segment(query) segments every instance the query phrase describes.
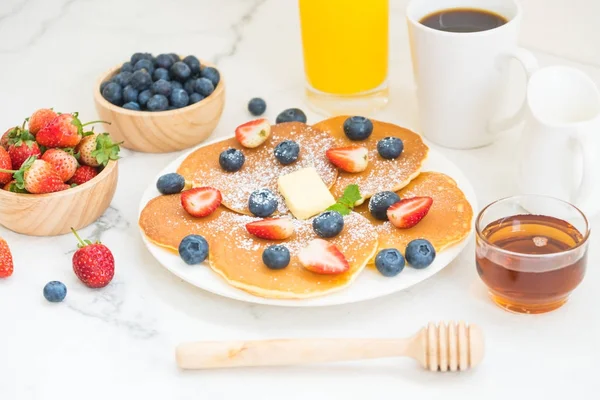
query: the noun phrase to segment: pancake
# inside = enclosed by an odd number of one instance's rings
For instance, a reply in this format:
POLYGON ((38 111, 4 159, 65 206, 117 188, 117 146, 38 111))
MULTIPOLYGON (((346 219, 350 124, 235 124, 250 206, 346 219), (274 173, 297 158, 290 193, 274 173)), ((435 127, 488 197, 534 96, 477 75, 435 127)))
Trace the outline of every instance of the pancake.
POLYGON ((253 191, 264 188, 270 189, 278 198, 278 213, 285 214, 288 210, 284 200, 277 190, 277 179, 281 176, 302 168, 313 166, 329 189, 337 178, 337 169, 330 164, 325 155, 325 151, 334 144, 334 139, 326 133, 299 122, 292 122, 278 124, 271 127, 271 134, 268 140, 257 148, 251 149, 242 147, 235 138, 220 141, 198 149, 189 155, 182 163, 177 171, 187 180, 192 181, 194 186, 211 186, 220 190, 223 198, 222 204, 231 210, 244 214, 251 215, 248 209, 248 198, 253 191), (300 147, 300 153, 297 161, 287 166, 280 164, 273 154, 276 145, 287 139, 296 141, 300 147), (238 172, 226 172, 219 165, 219 154, 229 148, 235 148, 241 150, 245 156, 244 166, 238 172))
POLYGON ((231 285, 255 295, 269 298, 294 299, 316 297, 337 291, 349 286, 374 255, 377 249, 377 233, 367 219, 356 213, 352 213, 344 218, 345 224, 343 231, 334 238, 330 239, 346 257, 350 265, 350 270, 340 275, 322 275, 311 272, 303 268, 298 261, 297 254, 313 239, 317 237, 312 228, 312 220, 303 221, 294 219, 295 232, 289 239, 282 241, 272 241, 255 238, 246 232, 245 224, 260 219, 238 214, 220 206, 214 213, 204 218, 195 218, 188 215, 181 206, 179 194, 156 197, 149 202, 140 215, 139 225, 149 240, 158 245, 176 252, 180 242, 186 235, 193 234, 203 235, 209 244, 209 263, 212 269, 222 277, 231 285), (291 263, 283 270, 270 270, 262 263, 262 253, 264 248, 275 243, 285 244, 291 252, 291 263))
POLYGON ((348 184, 358 184, 362 198, 357 204, 360 204, 377 192, 384 191, 397 191, 405 186, 418 175, 427 156, 429 149, 419 135, 407 129, 388 123, 372 120, 374 128, 370 137, 363 141, 352 141, 347 138, 343 129, 343 123, 349 116, 339 116, 318 122, 313 127, 324 131, 332 135, 335 139, 337 147, 353 145, 359 145, 367 147, 369 151, 369 162, 365 171, 358 173, 351 173, 339 171, 338 179, 330 190, 335 198, 339 198, 348 184), (397 159, 389 160, 383 159, 377 152, 377 141, 389 136, 394 136, 399 138, 403 141, 404 149, 402 153, 397 159))
POLYGON ((423 172, 403 189, 397 192, 401 199, 418 196, 428 196, 433 198, 433 203, 428 213, 416 226, 406 229, 399 229, 395 227, 388 221, 379 221, 370 214, 367 203, 355 208, 356 212, 367 218, 378 234, 379 244, 379 249, 390 248, 395 248, 404 253, 407 244, 413 239, 424 238, 431 242, 437 253, 461 241, 467 237, 471 228, 473 213, 472 207, 454 180, 446 175, 438 172, 423 172))

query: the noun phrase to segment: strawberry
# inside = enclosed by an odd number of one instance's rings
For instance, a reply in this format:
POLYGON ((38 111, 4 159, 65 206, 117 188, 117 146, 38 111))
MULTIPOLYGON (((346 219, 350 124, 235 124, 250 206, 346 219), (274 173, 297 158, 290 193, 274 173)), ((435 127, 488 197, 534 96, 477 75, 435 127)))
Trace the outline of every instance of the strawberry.
POLYGON ((424 196, 422 197, 415 197, 403 199, 389 207, 387 211, 387 215, 390 222, 397 228, 410 228, 414 226, 426 216, 431 207, 433 200, 431 197, 424 196))
POLYGON ((4 148, 7 151, 10 145, 9 141, 12 133, 20 128, 14 127, 9 129, 4 133, 0 139, 0 147, 4 148))
POLYGON ((75 173, 77 169, 78 165, 77 159, 71 154, 67 151, 60 149, 52 148, 54 149, 49 149, 42 155, 41 159, 51 164, 57 172, 63 182, 65 182, 72 178, 75 173))
POLYGON ((216 210, 221 203, 222 199, 220 191, 211 187, 199 187, 184 191, 181 195, 181 203, 184 209, 193 217, 204 217, 209 215, 216 210))
POLYGON ((69 188, 60 178, 58 174, 55 170, 52 165, 42 160, 38 160, 33 155, 25 161, 19 170, 6 170, 0 169, 0 172, 7 172, 12 173, 16 181, 16 188, 20 190, 24 189, 33 194, 39 194, 55 192, 65 190, 69 188))
POLYGON ((34 135, 35 135, 45 126, 55 118, 57 117, 57 113, 50 109, 39 109, 33 113, 29 119, 28 124, 29 131, 34 135))
POLYGON ((36 139, 39 144, 49 148, 60 147, 75 147, 81 140, 84 134, 83 127, 90 124, 104 121, 94 121, 83 124, 81 122, 78 118, 78 113, 74 113, 72 114, 61 114, 57 116, 38 131, 36 139))
POLYGON ((99 173, 97 169, 93 167, 82 165, 77 168, 72 178, 67 182, 70 184, 81 185, 92 179, 98 175, 99 173))
POLYGON ((307 246, 299 252, 298 256, 300 263, 308 270, 320 274, 337 274, 345 272, 349 270, 349 264, 345 257, 335 245, 323 239, 313 239, 307 246))
POLYGON ((0 238, 0 278, 6 278, 11 276, 13 272, 14 267, 13 266, 13 260, 11 252, 7 243, 4 239, 0 238))
MULTIPOLYGON (((0 147, 0 169, 9 170, 12 168, 12 162, 9 153, 2 147, 0 147)), ((0 172, 0 185, 6 184, 12 180, 12 173, 8 172, 0 172)))
POLYGON ((294 226, 290 218, 269 218, 257 221, 246 224, 246 228, 249 233, 259 238, 265 239, 280 240, 289 238, 294 232, 294 226))
POLYGON ((91 288, 101 288, 107 286, 113 278, 115 265, 114 258, 110 250, 104 245, 99 242, 92 243, 88 240, 83 241, 74 229, 70 228, 78 240, 78 249, 74 254, 72 259, 73 269, 77 277, 87 286, 91 288))
POLYGON ((241 145, 248 148, 256 148, 266 141, 270 135, 271 127, 267 119, 262 118, 247 122, 239 126, 235 130, 235 134, 236 138, 241 145))
POLYGON ((327 150, 326 155, 330 162, 344 171, 349 172, 360 172, 365 170, 368 164, 368 152, 367 148, 359 146, 346 146, 348 147, 335 148, 327 150))
POLYGON ((75 149, 76 153, 79 153, 79 160, 82 164, 94 167, 102 166, 106 166, 110 160, 115 160, 119 159, 118 155, 120 150, 119 144, 113 143, 108 133, 104 133, 102 134, 94 134, 84 137, 75 149))
POLYGON ((31 156, 39 157, 41 155, 41 151, 38 145, 35 141, 35 137, 28 131, 20 128, 15 128, 9 135, 9 141, 8 139, 9 146, 8 150, 12 163, 12 169, 18 170, 27 159, 31 156))

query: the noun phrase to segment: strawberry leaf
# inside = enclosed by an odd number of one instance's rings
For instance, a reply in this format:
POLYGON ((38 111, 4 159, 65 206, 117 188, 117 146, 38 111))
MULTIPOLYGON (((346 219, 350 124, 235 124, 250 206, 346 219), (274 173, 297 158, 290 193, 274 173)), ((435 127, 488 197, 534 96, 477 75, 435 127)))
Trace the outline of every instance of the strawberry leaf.
POLYGON ((91 154, 101 166, 106 166, 110 160, 117 160, 120 158, 119 155, 120 149, 119 144, 114 143, 107 132, 96 136, 96 149, 91 154))
POLYGON ((14 173, 13 177, 16 181, 15 184, 18 189, 23 190, 25 189, 25 179, 24 175, 26 171, 28 171, 30 167, 31 167, 37 158, 36 156, 31 156, 26 159, 26 160, 22 165, 20 169, 14 173))
POLYGON ((23 188, 19 188, 16 182, 12 182, 9 186, 8 191, 15 193, 29 193, 28 191, 23 188))

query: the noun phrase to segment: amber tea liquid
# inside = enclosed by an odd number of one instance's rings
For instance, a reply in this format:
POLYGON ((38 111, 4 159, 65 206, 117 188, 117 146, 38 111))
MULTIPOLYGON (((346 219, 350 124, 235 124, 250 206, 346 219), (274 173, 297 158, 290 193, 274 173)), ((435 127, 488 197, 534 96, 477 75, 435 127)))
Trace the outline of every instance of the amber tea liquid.
POLYGON ((477 244, 476 264, 479 275, 489 289, 494 301, 502 307, 512 311, 530 313, 542 313, 558 308, 567 300, 568 296, 582 281, 585 273, 587 257, 587 250, 577 251, 568 251, 579 246, 585 238, 574 226, 563 220, 547 216, 533 215, 516 215, 497 220, 487 225, 481 233, 488 243, 478 237, 477 244), (495 246, 499 248, 513 253, 500 252, 495 246))

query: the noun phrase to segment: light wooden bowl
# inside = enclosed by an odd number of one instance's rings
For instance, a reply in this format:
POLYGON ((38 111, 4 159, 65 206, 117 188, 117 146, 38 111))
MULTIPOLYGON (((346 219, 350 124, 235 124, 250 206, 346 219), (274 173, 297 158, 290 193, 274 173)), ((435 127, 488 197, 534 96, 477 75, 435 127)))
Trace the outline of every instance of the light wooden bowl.
MULTIPOLYGON (((123 142, 122 146, 132 150, 150 153, 161 153, 177 151, 192 147, 202 142, 211 134, 218 124, 223 110, 225 99, 225 84, 222 76, 217 86, 212 94, 198 103, 180 109, 156 112, 128 110, 114 105, 103 98, 99 90, 101 83, 115 75, 122 65, 118 65, 104 74, 97 84, 94 90, 94 97, 97 111, 101 120, 111 122, 110 127, 105 126, 106 130, 110 129, 111 137, 117 142, 123 142)), ((214 66, 204 61, 200 60, 202 66, 214 66)))
POLYGON ((19 194, 0 190, 0 224, 9 229, 18 233, 35 236, 52 236, 64 234, 70 232, 70 228, 80 229, 89 225, 98 219, 110 205, 117 186, 118 176, 118 161, 111 161, 95 178, 79 186, 59 192, 46 194, 19 194))

